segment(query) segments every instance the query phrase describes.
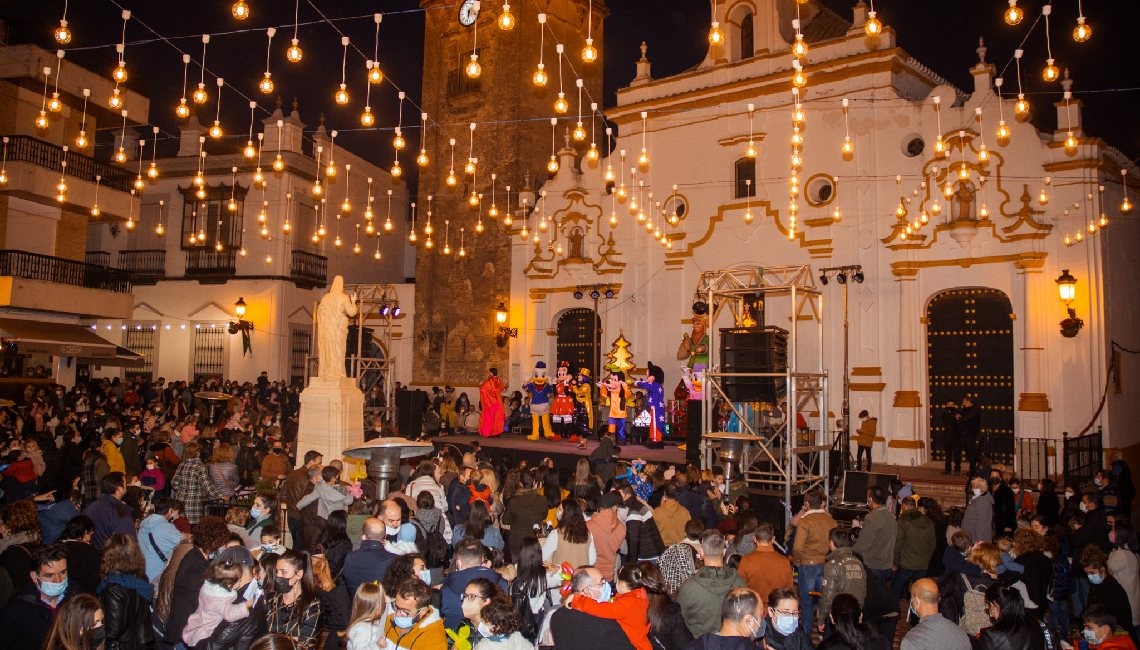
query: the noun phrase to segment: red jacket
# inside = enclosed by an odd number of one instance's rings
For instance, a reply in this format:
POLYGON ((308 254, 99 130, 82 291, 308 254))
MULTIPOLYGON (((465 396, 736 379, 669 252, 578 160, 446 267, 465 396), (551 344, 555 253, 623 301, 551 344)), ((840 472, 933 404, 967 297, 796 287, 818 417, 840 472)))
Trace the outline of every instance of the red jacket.
POLYGON ((636 650, 652 650, 648 635, 650 630, 647 614, 649 605, 648 596, 644 589, 638 588, 624 594, 616 594, 611 602, 600 603, 586 596, 576 596, 571 604, 572 608, 597 617, 614 620, 618 623, 636 650))
POLYGON ((1090 646, 1095 650, 1136 650, 1136 646, 1129 635, 1125 632, 1118 632, 1108 636, 1101 644, 1094 646, 1090 646))

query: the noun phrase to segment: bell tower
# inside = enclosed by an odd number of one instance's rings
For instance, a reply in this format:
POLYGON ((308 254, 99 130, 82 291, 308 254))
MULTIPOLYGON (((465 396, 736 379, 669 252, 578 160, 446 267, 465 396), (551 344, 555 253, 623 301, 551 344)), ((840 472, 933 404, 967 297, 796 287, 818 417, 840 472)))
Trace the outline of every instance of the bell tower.
MULTIPOLYGON (((575 124, 578 113, 577 77, 583 79, 582 116, 588 131, 591 101, 601 106, 603 21, 608 13, 604 0, 516 0, 508 9, 514 18, 513 30, 501 30, 502 0, 420 0, 425 13, 422 104, 429 117, 424 143, 430 162, 420 173, 417 209, 416 311, 412 382, 419 384, 447 383, 478 386, 492 365, 505 372, 509 348, 496 345, 495 306, 510 297, 511 247, 522 243, 510 237, 499 219, 490 218, 492 173, 496 173, 496 201, 499 211, 505 210, 505 186, 510 185, 513 205, 527 178, 536 189, 547 177, 546 164, 550 157, 551 117, 559 117, 558 143, 575 124), (564 46, 560 83, 571 109, 561 116, 554 112, 560 84, 558 43, 564 46), (589 36, 598 52, 596 60, 584 63, 581 53, 589 36), (532 83, 541 56, 548 79, 544 88, 532 83), (428 196, 431 200, 432 249, 425 248, 428 196), (474 53, 482 72, 473 79, 466 70, 474 53), (467 202, 473 191, 483 194, 481 211, 467 202), (470 154, 477 161, 473 177, 463 170, 470 154), (452 186, 446 182, 452 168, 458 181, 452 186), (462 235, 466 256, 457 255, 462 235), (475 232, 480 216, 484 230, 480 235, 475 232), (446 236, 452 252, 443 254, 446 236), (450 140, 455 139, 453 168, 450 140)), ((600 148, 605 127, 596 122, 600 148)))

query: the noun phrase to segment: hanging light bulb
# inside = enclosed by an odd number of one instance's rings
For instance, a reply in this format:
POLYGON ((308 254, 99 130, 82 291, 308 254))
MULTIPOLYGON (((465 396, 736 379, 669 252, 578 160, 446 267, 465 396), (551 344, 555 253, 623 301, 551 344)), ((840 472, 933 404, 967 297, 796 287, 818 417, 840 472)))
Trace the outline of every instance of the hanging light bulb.
POLYGON ((555 112, 559 114, 566 114, 569 109, 569 105, 564 93, 560 91, 554 105, 555 112))
POLYGON ((446 184, 450 187, 456 187, 458 180, 454 170, 449 170, 448 176, 446 178, 446 184))
POLYGON ((303 51, 299 44, 299 40, 296 38, 292 38, 290 47, 287 50, 287 60, 292 63, 299 63, 303 57, 303 51))
POLYGON ((400 127, 396 127, 395 134, 392 144, 394 149, 398 150, 403 150, 406 146, 406 141, 402 134, 400 127))
POLYGON ((532 81, 534 86, 541 88, 546 86, 549 80, 549 76, 544 69, 544 64, 540 62, 538 65, 536 70, 532 77, 532 81))
POLYGON ((1122 215, 1128 215, 1132 212, 1134 208, 1133 204, 1126 195, 1121 202, 1119 210, 1122 215))
POLYGON ((717 46, 721 45, 724 41, 725 36, 719 22, 714 19, 711 24, 708 39, 710 45, 717 46))
POLYGON ((1013 26, 1020 24, 1024 17, 1024 13, 1022 9, 1017 6, 1017 0, 1009 0, 1009 6, 1003 13, 1003 18, 1008 25, 1013 26))
POLYGON ((111 96, 108 100, 108 105, 113 109, 121 109, 123 105, 123 100, 119 88, 115 87, 112 92, 111 96))
POLYGON ((1081 15, 1077 17, 1077 24, 1073 31, 1073 38, 1075 42, 1082 43, 1088 41, 1091 37, 1092 33, 1092 29, 1086 22, 1085 16, 1081 15))
POLYGON ((49 112, 57 113, 62 110, 62 103, 59 98, 59 92, 53 92, 51 99, 47 103, 47 108, 49 112))
POLYGON ((1011 132, 1004 120, 1000 120, 996 133, 996 137, 999 144, 1005 146, 1010 140, 1011 132))
POLYGON ((282 154, 277 154, 274 161, 272 165, 273 170, 278 173, 282 172, 285 168, 285 164, 281 155, 282 154))
POLYGON ((578 121, 575 128, 572 132, 572 138, 577 142, 584 142, 587 136, 587 134, 581 121, 578 121))
POLYGON ((112 72, 112 78, 118 83, 125 83, 128 77, 127 70, 124 63, 121 59, 112 72))
POLYGON ((1049 202, 1049 196, 1045 188, 1043 186, 1037 197, 1038 203, 1042 206, 1046 206, 1049 202))
POLYGON ((417 164, 421 167, 425 167, 429 164, 430 160, 426 151, 426 149, 422 148, 417 156, 416 160, 417 164))
POLYGON ((977 159, 980 163, 984 163, 988 162, 989 158, 989 151, 984 143, 980 143, 977 153, 977 159))
POLYGON ((556 158, 555 154, 552 154, 547 164, 547 171, 552 175, 557 173, 559 169, 559 163, 556 158))
POLYGON ((72 33, 68 26, 68 22, 65 18, 60 20, 59 26, 54 30, 53 35, 57 43, 61 45, 67 45, 72 40, 72 33))
POLYGON ((205 88, 204 82, 200 82, 192 94, 192 100, 197 104, 203 104, 207 102, 208 98, 208 94, 205 88))
POLYGON ((213 124, 209 130, 209 134, 211 138, 216 139, 220 138, 225 134, 220 126, 220 121, 215 120, 213 124))
POLYGON ((338 90, 334 94, 334 101, 339 105, 345 105, 349 103, 350 97, 345 83, 340 83, 338 90))
POLYGON ((795 71, 792 78, 792 85, 796 88, 804 88, 807 84, 807 78, 806 74, 803 70, 798 61, 795 61, 795 71))
POLYGON ((231 6, 231 13, 236 20, 244 20, 249 17, 250 11, 249 5, 243 0, 238 0, 231 6))
POLYGON ((595 163, 600 159, 600 153, 596 143, 591 142, 591 143, 586 153, 586 157, 590 162, 595 163))
POLYGON ((805 41, 804 41, 802 33, 796 32, 795 39, 791 49, 793 56, 799 59, 803 59, 808 52, 809 48, 805 41))
POLYGON ((469 79, 476 79, 480 77, 481 73, 481 66, 478 61, 478 55, 473 52, 470 56, 469 60, 465 67, 465 73, 469 79))
POLYGON ((41 110, 38 115, 35 121, 35 125, 37 129, 43 130, 47 129, 49 125, 49 121, 47 117, 46 111, 41 110))
POLYGON ((875 10, 869 10, 865 24, 865 32, 868 37, 878 37, 882 32, 883 27, 881 22, 877 17, 875 10))
POLYGON ((479 197, 477 193, 473 189, 468 198, 468 202, 469 206, 474 207, 478 206, 479 202, 479 197))
POLYGON ((177 106, 175 110, 176 115, 181 119, 186 119, 190 114, 190 110, 187 104, 187 101, 185 97, 182 97, 178 106, 177 106))
POLYGON ((592 63, 598 59, 598 50, 593 44, 593 38, 587 38, 586 43, 581 52, 581 57, 584 63, 592 63))
POLYGON ((511 13, 509 3, 504 3, 501 14, 498 16, 497 22, 499 29, 503 31, 511 31, 515 27, 516 21, 515 16, 511 13))
POLYGON ((399 161, 397 158, 390 169, 390 175, 395 179, 401 178, 403 171, 399 163, 399 161))
POLYGON ((375 117, 371 110, 370 106, 366 106, 361 114, 360 118, 360 122, 362 126, 367 127, 372 127, 375 122, 375 117))
POLYGON ((1077 154, 1079 147, 1079 140, 1074 135, 1072 131, 1069 131, 1065 140, 1064 141, 1064 151, 1066 155, 1073 156, 1077 154))
POLYGON ((841 152, 842 158, 846 161, 852 160, 854 152, 854 148, 852 140, 850 136, 845 136, 841 148, 841 152))
POLYGON ((466 162, 464 166, 464 173, 467 175, 473 175, 476 171, 477 168, 475 159, 469 158, 466 162))
POLYGON ((1053 58, 1049 58, 1046 65, 1042 71, 1042 77, 1045 82, 1053 82, 1059 79, 1060 75, 1060 70, 1055 64, 1053 58))

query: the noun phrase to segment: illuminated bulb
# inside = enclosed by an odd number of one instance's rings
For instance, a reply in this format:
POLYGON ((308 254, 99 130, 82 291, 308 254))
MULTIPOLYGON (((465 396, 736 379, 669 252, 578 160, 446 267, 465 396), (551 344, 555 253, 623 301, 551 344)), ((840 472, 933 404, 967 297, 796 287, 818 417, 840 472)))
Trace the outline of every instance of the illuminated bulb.
POLYGON ((868 11, 867 18, 865 24, 865 32, 868 37, 876 37, 882 33, 882 23, 877 17, 875 11, 868 11))
POLYGON ((648 167, 649 163, 649 159, 646 148, 642 147, 638 160, 638 165, 643 171, 648 167))
POLYGON ((536 70, 532 77, 532 82, 535 87, 544 87, 548 84, 549 76, 544 69, 544 64, 540 62, 538 65, 536 70))
POLYGON ((148 178, 153 179, 151 180, 158 178, 159 174, 159 171, 155 162, 151 162, 148 168, 147 173, 148 178))
POLYGON ((1050 58, 1047 60, 1047 64, 1042 71, 1042 77, 1045 82, 1055 82, 1060 76, 1060 70, 1054 63, 1054 59, 1050 58))
POLYGON ((943 192, 944 196, 948 199, 952 197, 954 193, 954 189, 952 185, 948 182, 943 185, 943 192))
POLYGON ((547 169, 550 174, 556 174, 559 168, 559 164, 554 154, 552 154, 547 164, 547 169))
POLYGON ((1098 225, 1102 228, 1108 227, 1109 221, 1106 215, 1102 213, 1098 221, 1098 225))
POLYGON ((349 101, 349 95, 345 83, 341 83, 334 95, 334 101, 340 105, 346 105, 349 101))
POLYGON ((249 17, 250 10, 248 4, 243 0, 238 0, 231 6, 231 12, 234 18, 238 20, 244 20, 249 17))
POLYGON ((192 100, 197 104, 204 104, 208 99, 208 94, 203 83, 200 82, 192 94, 192 100))
POLYGON ((351 212, 352 208, 351 204, 348 198, 349 197, 345 197, 341 205, 341 213, 347 213, 351 212))
POLYGON ((434 246, 433 239, 429 238, 425 240, 424 245, 426 249, 432 249, 434 246))
POLYGON ((1078 243, 1082 242, 1084 240, 1084 236, 1082 232, 1078 231, 1075 236, 1075 242, 1078 243))
POLYGON ((492 204, 488 211, 488 217, 495 220, 499 215, 499 211, 496 205, 492 204))
POLYGON ((142 190, 145 186, 145 182, 141 174, 139 174, 134 181, 133 184, 136 190, 142 190))
POLYGON ((231 212, 236 212, 238 207, 236 202, 232 197, 227 204, 227 209, 231 212))
POLYGON ((801 105, 797 104, 794 108, 792 115, 793 126, 802 127, 806 120, 806 114, 801 105))
POLYGON ((8 182, 8 176, 5 169, 0 168, 0 186, 6 186, 8 182))
POLYGON ((938 201, 934 201, 930 208, 930 214, 936 217, 940 215, 942 211, 941 205, 938 201))
POLYGON ((455 187, 457 184, 457 177, 453 169, 449 171, 448 175, 446 178, 446 184, 450 187, 455 187))
POLYGON ((465 74, 469 77, 467 78, 475 79, 479 78, 481 74, 481 66, 478 62, 478 54, 471 54, 468 62, 465 67, 465 74))
POLYGON ((394 178, 400 178, 402 175, 402 169, 400 165, 398 160, 395 160, 390 170, 390 175, 394 178))
POLYGON ((375 260, 380 260, 381 258, 381 254, 379 250, 376 250, 373 256, 375 260))
POLYGON ((832 217, 834 221, 840 221, 842 216, 840 208, 837 205, 832 212, 832 217))
POLYGON ((374 62, 373 66, 369 70, 367 76, 368 81, 373 85, 379 85, 384 79, 384 75, 377 62, 374 62))
POLYGON ((311 242, 315 244, 319 243, 320 239, 319 235, 318 234, 314 232, 314 233, 311 237, 311 242))
POLYGON ((749 208, 744 215, 744 220, 745 224, 751 224, 753 221, 753 215, 750 210, 749 208))
POLYGON ((403 150, 406 146, 406 141, 401 132, 397 130, 392 142, 394 149, 399 150, 403 150))
POLYGON ((442 253, 445 255, 450 255, 451 251, 449 243, 445 241, 445 245, 443 249, 442 248, 442 253))
POLYGON ((802 88, 806 86, 807 82, 807 77, 802 69, 797 69, 794 74, 792 78, 792 83, 794 87, 798 88, 802 88))
POLYGON ((609 223, 612 227, 618 225, 618 219, 616 211, 611 211, 609 218, 609 223))
POLYGON ((1024 11, 1016 5, 1017 0, 1009 0, 1009 8, 1005 10, 1003 16, 1006 23, 1011 26, 1018 25, 1024 17, 1024 11))
POLYGON ((1030 108, 1030 104, 1025 98, 1023 94, 1019 93, 1018 98, 1014 105, 1014 111, 1016 117, 1024 119, 1029 114, 1030 108))
POLYGON ((334 178, 337 174, 337 168, 334 161, 330 160, 325 169, 325 173, 328 178, 334 178))
POLYGON ((327 233, 327 231, 324 225, 323 224, 318 227, 317 233, 320 237, 324 237, 327 233))
POLYGON ((35 126, 39 129, 43 130, 48 128, 49 122, 45 111, 41 110, 35 121, 35 126))
POLYGON ((477 193, 473 189, 468 198, 468 204, 472 207, 478 206, 479 200, 477 193))
POLYGON ((797 58, 801 59, 805 57, 808 51, 808 45, 804 42, 802 34, 798 33, 795 36, 795 41, 792 46, 791 50, 793 55, 797 58))
POLYGON ((999 125, 996 132, 996 136, 999 144, 1004 145, 1008 143, 1011 136, 1011 132, 1004 120, 1000 120, 999 125))
POLYGON ((266 264, 272 264, 272 256, 271 254, 267 254, 264 259, 266 264))
POLYGON ((206 198, 206 192, 203 188, 199 188, 195 193, 196 197, 200 200, 202 200, 206 198))
POLYGON ((315 182, 310 193, 314 196, 319 196, 323 193, 323 189, 320 182, 319 177, 315 182))
POLYGON ((565 114, 569 111, 569 106, 568 102, 565 98, 565 94, 563 92, 559 92, 556 100, 554 104, 554 109, 557 114, 565 114))
POLYGON ((253 176, 254 183, 260 185, 265 186, 265 178, 261 168, 257 167, 253 176))
POLYGON ((1042 188, 1037 198, 1038 202, 1041 206, 1047 205, 1049 201, 1049 196, 1044 188, 1042 188))
POLYGON ((475 231, 476 233, 480 233, 484 232, 484 227, 481 221, 482 220, 478 221, 475 227, 475 231))
POLYGON ((220 139, 223 135, 223 130, 221 129, 219 121, 215 120, 214 123, 209 130, 209 134, 211 138, 216 139, 220 139))
POLYGON ((114 157, 115 162, 122 164, 127 161, 127 157, 125 151, 123 147, 119 147, 119 148, 114 157))
POLYGON ((1132 212, 1134 207, 1132 203, 1128 197, 1125 197, 1121 202, 1119 210, 1122 215, 1128 215, 1132 212))
POLYGON ((283 232, 287 233, 291 231, 291 225, 289 221, 285 221, 283 225, 282 226, 283 232))
POLYGON ((128 221, 126 224, 126 229, 129 231, 133 231, 135 227, 135 223, 133 219, 128 219, 128 221))
POLYGON ((627 192, 624 183, 618 187, 616 195, 619 202, 624 203, 627 196, 627 192))
POLYGON ((370 220, 366 224, 365 231, 367 236, 371 236, 375 233, 375 229, 373 224, 370 220))
POLYGON ((723 30, 721 29, 718 21, 712 21, 708 36, 709 44, 716 46, 722 44, 725 38, 723 30))
POLYGON ((802 167, 802 158, 797 154, 793 154, 790 159, 790 164, 791 168, 795 171, 799 171, 802 167))
POLYGON ((108 101, 109 106, 114 109, 120 109, 123 105, 123 100, 119 88, 114 88, 111 96, 108 101))
POLYGON ((102 214, 98 205, 99 204, 94 204, 90 211, 91 216, 97 218, 102 214))
POLYGON ((977 158, 979 162, 984 163, 989 160, 989 153, 984 143, 979 145, 979 149, 977 153, 977 158))
POLYGON ((906 209, 903 203, 900 201, 896 207, 896 216, 900 218, 900 219, 906 215, 906 209))
POLYGON ((65 45, 71 42, 72 35, 71 31, 68 27, 68 23, 66 19, 61 19, 59 27, 55 29, 53 34, 56 41, 61 45, 65 45))
POLYGON ((201 171, 197 171, 192 181, 196 186, 201 187, 204 185, 205 181, 204 175, 201 171))
POLYGON ((944 141, 940 135, 939 135, 936 140, 934 147, 935 153, 941 156, 946 155, 947 149, 944 141))
POLYGON ((1091 221, 1090 221, 1087 227, 1089 234, 1095 234, 1097 230, 1097 226, 1095 222, 1091 221))
POLYGON ((155 234, 160 237, 164 235, 165 231, 164 225, 161 222, 156 225, 155 230, 155 234))
POLYGON ((504 3, 502 12, 497 21, 499 29, 506 31, 512 31, 516 23, 516 19, 510 10, 510 4, 504 3))
POLYGON ((303 57, 303 53, 298 40, 295 38, 291 40, 291 45, 287 51, 287 60, 292 63, 299 63, 303 57))
POLYGON ((1086 24, 1084 16, 1079 16, 1077 20, 1077 24, 1073 31, 1073 39, 1077 42, 1082 43, 1088 41, 1092 34, 1092 30, 1090 26, 1086 24))
POLYGON ((59 92, 53 92, 51 98, 47 104, 47 108, 49 111, 57 113, 61 111, 62 107, 62 103, 59 98, 59 92))
POLYGON ((215 250, 219 252, 223 251, 223 245, 220 241, 215 244, 215 250))
POLYGON ((1063 242, 1065 246, 1071 246, 1073 242, 1069 236, 1070 235, 1066 235, 1064 238, 1063 242))
POLYGON ((175 112, 177 116, 182 119, 186 119, 190 114, 190 110, 187 104, 187 100, 184 96, 180 101, 179 105, 176 107, 175 112))
POLYGON ((252 140, 247 140, 247 143, 243 150, 243 154, 246 159, 251 159, 256 157, 256 150, 253 144, 252 140))
POLYGON ((1070 130, 1064 142, 1064 150, 1067 156, 1074 156, 1078 151, 1079 141, 1070 130))
POLYGON ((960 167, 958 172, 958 176, 960 180, 965 180, 969 178, 970 174, 969 169, 964 162, 960 167))
POLYGON ((361 251, 361 247, 358 243, 354 243, 353 250, 354 255, 359 255, 361 251))
POLYGON ((507 227, 508 227, 512 226, 513 222, 512 216, 508 213, 504 215, 503 225, 507 227))
POLYGON ((853 143, 850 136, 845 136, 844 141, 841 146, 841 153, 844 160, 849 161, 853 158, 854 148, 853 143))
POLYGON ((798 147, 802 145, 804 141, 804 137, 799 131, 798 127, 793 129, 793 133, 791 139, 792 144, 798 147))
POLYGON ((587 135, 586 131, 583 126, 582 122, 578 121, 576 126, 572 132, 572 136, 575 141, 580 142, 584 142, 587 135))
POLYGON ((984 219, 988 218, 989 214, 988 207, 983 203, 980 207, 978 213, 980 218, 984 219))
POLYGON ((124 83, 128 77, 127 71, 124 63, 120 61, 113 71, 112 78, 119 83, 124 83))
POLYGON ((586 38, 586 44, 582 50, 581 55, 582 60, 586 63, 591 63, 597 60, 598 56, 598 52, 596 48, 593 44, 593 38, 586 38))
POLYGON ((464 166, 464 173, 468 175, 474 174, 476 170, 476 165, 474 159, 468 159, 464 166))
POLYGON ((85 149, 88 144, 88 139, 85 130, 80 130, 79 134, 76 138, 75 143, 75 147, 78 149, 85 149))
POLYGON ((372 127, 376 119, 370 109, 370 107, 366 106, 360 117, 360 121, 361 125, 365 127, 372 127))
POLYGON ((260 236, 264 239, 268 238, 269 231, 267 226, 262 226, 259 231, 260 236))
POLYGON ((596 143, 592 142, 589 147, 586 154, 587 159, 591 162, 597 162, 600 158, 600 153, 597 147, 596 143))
POLYGON ((285 169, 285 165, 283 160, 280 154, 277 155, 272 165, 273 170, 276 172, 281 172, 285 169))

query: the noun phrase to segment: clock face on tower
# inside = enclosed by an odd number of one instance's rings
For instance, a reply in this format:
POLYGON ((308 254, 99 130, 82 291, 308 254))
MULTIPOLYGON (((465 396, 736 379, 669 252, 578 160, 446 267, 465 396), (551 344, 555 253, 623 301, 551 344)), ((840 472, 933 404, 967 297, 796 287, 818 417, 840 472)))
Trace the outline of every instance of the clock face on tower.
POLYGON ((460 7, 459 14, 459 20, 462 25, 467 26, 471 26, 476 20, 479 12, 480 4, 479 0, 464 0, 460 7))

